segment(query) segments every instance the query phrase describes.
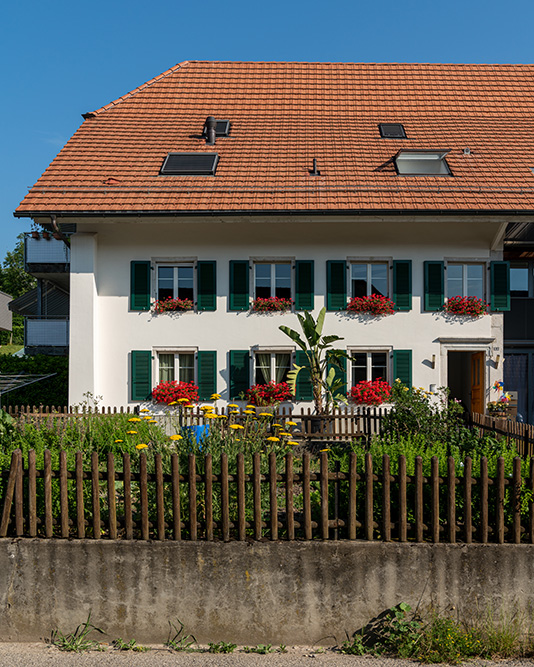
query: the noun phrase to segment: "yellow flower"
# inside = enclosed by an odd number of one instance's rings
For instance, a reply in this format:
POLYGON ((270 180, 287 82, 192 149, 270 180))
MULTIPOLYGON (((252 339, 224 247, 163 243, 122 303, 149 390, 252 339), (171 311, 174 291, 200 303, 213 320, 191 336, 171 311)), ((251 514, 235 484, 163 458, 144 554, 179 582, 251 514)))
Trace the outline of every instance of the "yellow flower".
POLYGON ((182 407, 187 408, 192 408, 195 407, 191 404, 186 404, 182 407))
POLYGON ((247 404, 246 409, 253 409, 256 407, 253 405, 248 405, 247 404))
POLYGON ((130 422, 139 422, 142 420, 138 417, 133 417, 127 420, 130 422))
POLYGON ((211 399, 209 400, 217 400, 221 398, 220 394, 216 393, 215 393, 211 395, 211 399))
POLYGON ((276 427, 283 428, 282 424, 277 423, 273 423, 272 426, 276 427))
POLYGON ((218 417, 219 416, 211 412, 207 412, 204 416, 208 419, 214 419, 218 417))
POLYGON ((114 441, 116 442, 114 443, 122 443, 123 441, 124 440, 118 439, 114 441))
POLYGON ((189 399, 185 398, 181 398, 176 402, 185 403, 189 403, 189 399))
POLYGON ((323 452, 332 451, 328 448, 324 448, 326 449, 321 449, 320 452, 323 452))
POLYGON ((240 407, 236 404, 228 404, 227 407, 230 408, 237 408, 240 407))
POLYGON ((259 416, 271 417, 273 416, 272 413, 268 413, 262 412, 263 413, 259 413, 259 416))
POLYGON ((178 434, 173 434, 175 435, 171 435, 170 438, 171 440, 175 441, 183 439, 183 437, 182 436, 178 434))
POLYGON ((285 427, 290 426, 297 426, 297 423, 292 421, 287 421, 285 425, 287 426, 285 427))
POLYGON ((140 450, 148 447, 148 445, 144 443, 141 443, 136 446, 136 449, 140 450))
POLYGON ((151 419, 150 415, 146 416, 145 414, 142 418, 144 420, 149 420, 151 419))
POLYGON ((137 434, 137 431, 133 430, 130 430, 125 433, 129 434, 137 434))
MULTIPOLYGON (((177 401, 173 401, 168 404, 170 405, 176 405, 177 403, 177 401)), ((180 400, 182 400, 181 398, 180 400)))
POLYGON ((255 411, 253 410, 246 410, 245 409, 244 414, 254 415, 255 413, 255 411))
POLYGON ((140 408, 140 412, 150 412, 150 410, 145 408, 141 409, 140 408))
POLYGON ((295 441, 288 441, 287 444, 290 445, 295 446, 299 445, 299 443, 295 441))
POLYGON ((282 436, 291 436, 291 433, 290 433, 283 431, 279 431, 279 433, 278 434, 282 436))
POLYGON ((280 440, 279 438, 274 436, 271 436, 267 438, 268 441, 275 442, 279 442, 280 440))
POLYGON ((239 414, 239 410, 232 410, 231 412, 230 410, 230 414, 239 414))
POLYGON ((213 406, 208 405, 204 405, 199 407, 201 408, 199 409, 206 411, 213 411, 213 406))
POLYGON ((227 416, 223 414, 219 415, 216 416, 220 419, 227 419, 227 416))
POLYGON ((149 423, 157 423, 157 420, 155 419, 151 419, 150 418, 149 423))
POLYGON ((234 439, 237 441, 235 442, 240 442, 241 439, 239 438, 234 439))
POLYGON ((245 428, 241 425, 237 424, 232 424, 228 427, 234 430, 244 429, 245 428))

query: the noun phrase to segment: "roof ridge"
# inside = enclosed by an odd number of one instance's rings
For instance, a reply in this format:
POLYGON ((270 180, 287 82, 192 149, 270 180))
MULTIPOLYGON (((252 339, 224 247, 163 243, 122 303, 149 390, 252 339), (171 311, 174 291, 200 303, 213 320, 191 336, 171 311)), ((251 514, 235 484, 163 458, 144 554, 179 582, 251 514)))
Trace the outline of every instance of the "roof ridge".
POLYGON ((106 111, 136 94, 173 73, 189 63, 191 61, 184 61, 179 63, 148 81, 142 84, 131 91, 104 106, 96 110, 82 114, 83 118, 90 118, 106 111))

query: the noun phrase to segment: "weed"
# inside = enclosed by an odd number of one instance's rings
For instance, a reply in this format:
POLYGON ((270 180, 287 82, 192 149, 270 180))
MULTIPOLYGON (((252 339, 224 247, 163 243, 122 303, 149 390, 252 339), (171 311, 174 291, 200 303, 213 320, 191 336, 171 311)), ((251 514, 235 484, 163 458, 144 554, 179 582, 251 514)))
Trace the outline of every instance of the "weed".
POLYGON ((64 635, 59 629, 52 632, 50 643, 62 651, 75 652, 79 653, 91 650, 101 650, 101 644, 94 640, 88 638, 91 632, 95 631, 104 634, 102 630, 94 626, 90 621, 90 612, 87 619, 84 623, 77 626, 74 632, 64 635))
POLYGON ((130 640, 129 642, 125 642, 121 637, 111 642, 116 650, 123 651, 145 652, 149 651, 149 648, 144 646, 138 645, 134 639, 130 640))
POLYGON ((272 645, 270 644, 265 645, 263 644, 259 644, 254 647, 249 647, 245 646, 242 650, 246 653, 267 654, 273 652, 272 645))
POLYGON ((363 633, 357 633, 353 636, 351 642, 349 639, 344 642, 340 649, 340 652, 345 654, 362 656, 370 653, 370 650, 365 646, 363 642, 364 637, 363 633))
POLYGON ((286 645, 282 644, 281 644, 278 649, 277 649, 279 653, 287 653, 287 649, 286 645))
POLYGON ((184 634, 184 625, 178 618, 177 620, 179 628, 169 621, 170 628, 168 640, 164 645, 170 649, 178 652, 181 651, 191 651, 191 646, 196 643, 196 638, 192 635, 188 634, 184 634), (174 630, 174 635, 172 634, 174 630))
POLYGON ((210 653, 233 653, 237 646, 237 645, 232 643, 228 643, 221 641, 217 643, 209 643, 208 646, 209 646, 208 651, 210 653))

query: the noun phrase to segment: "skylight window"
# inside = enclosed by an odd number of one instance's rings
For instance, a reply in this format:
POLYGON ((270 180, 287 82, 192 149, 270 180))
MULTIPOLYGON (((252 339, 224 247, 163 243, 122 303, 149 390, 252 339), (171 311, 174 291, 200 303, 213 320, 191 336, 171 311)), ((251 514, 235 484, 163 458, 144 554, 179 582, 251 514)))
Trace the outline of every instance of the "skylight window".
POLYGON ((380 123, 379 126, 380 133, 383 138, 398 138, 400 139, 407 138, 403 125, 398 123, 380 123))
MULTIPOLYGON (((231 124, 229 120, 216 120, 216 124, 215 131, 216 137, 222 137, 229 136, 231 127, 231 124)), ((203 131, 203 136, 206 136, 207 132, 206 126, 204 126, 203 131)))
POLYGON ((209 175, 215 175, 218 162, 218 153, 204 153, 183 152, 179 153, 169 153, 166 157, 159 175, 173 175, 186 176, 209 175))
POLYGON ((395 156, 394 160, 397 171, 399 175, 419 175, 423 176, 427 175, 450 176, 452 175, 449 167, 445 158, 450 150, 402 150, 395 156))

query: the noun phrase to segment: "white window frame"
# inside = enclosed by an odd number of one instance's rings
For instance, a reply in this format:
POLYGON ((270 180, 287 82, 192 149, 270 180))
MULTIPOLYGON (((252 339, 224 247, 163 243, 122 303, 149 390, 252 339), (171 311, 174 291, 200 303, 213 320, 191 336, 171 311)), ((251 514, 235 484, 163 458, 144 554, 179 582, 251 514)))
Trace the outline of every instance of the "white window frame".
POLYGON ((285 347, 269 346, 264 347, 262 346, 256 346, 251 349, 251 358, 252 362, 251 367, 251 375, 250 382, 251 386, 256 384, 257 358, 257 354, 271 354, 271 362, 270 371, 272 380, 276 381, 276 373, 275 354, 290 354, 290 370, 292 369, 295 361, 295 348, 284 346, 285 347))
POLYGON ((160 384, 160 355, 166 354, 169 355, 174 355, 174 380, 179 382, 179 355, 184 354, 193 355, 193 382, 198 385, 198 366, 197 362, 198 356, 198 348, 155 347, 157 348, 153 348, 153 377, 157 378, 157 384, 160 384))
POLYGON ((348 290, 349 299, 353 298, 352 293, 352 265, 367 265, 367 297, 373 293, 370 291, 371 285, 371 265, 381 264, 386 266, 387 292, 386 297, 389 298, 392 293, 392 258, 378 257, 373 257, 369 258, 348 258, 347 262, 348 270, 348 290))
POLYGON ((353 362, 352 360, 353 354, 367 354, 366 377, 367 382, 372 380, 372 353, 381 353, 386 354, 386 377, 382 379, 391 384, 392 368, 392 356, 393 346, 367 346, 362 348, 356 347, 351 347, 347 349, 347 352, 350 357, 350 387, 354 386, 353 381, 353 362))
MULTIPOLYGON (((193 268, 193 296, 192 300, 194 305, 193 311, 196 310, 197 302, 197 258, 187 257, 182 258, 157 258, 152 260, 152 267, 154 271, 155 278, 153 282, 154 286, 153 291, 154 302, 158 300, 159 290, 159 268, 164 267, 176 269, 180 267, 193 268)), ((178 272, 175 270, 173 277, 173 298, 178 298, 178 272)))
POLYGON ((488 278, 487 274, 488 268, 488 262, 483 259, 457 259, 455 258, 451 259, 445 258, 445 278, 444 283, 445 299, 456 296, 464 297, 465 296, 469 296, 467 293, 467 273, 464 268, 467 266, 477 265, 482 267, 482 278, 483 282, 482 287, 482 299, 487 302, 488 298, 488 278), (448 283, 448 272, 450 266, 457 266, 462 265, 462 294, 449 294, 448 283))
POLYGON ((256 292, 256 269, 257 265, 271 265, 271 274, 270 278, 271 288, 271 297, 275 296, 272 291, 276 289, 275 280, 275 264, 285 264, 290 266, 290 298, 293 302, 295 298, 295 257, 255 257, 250 260, 252 264, 250 292, 253 296, 253 300, 257 299, 256 292))

